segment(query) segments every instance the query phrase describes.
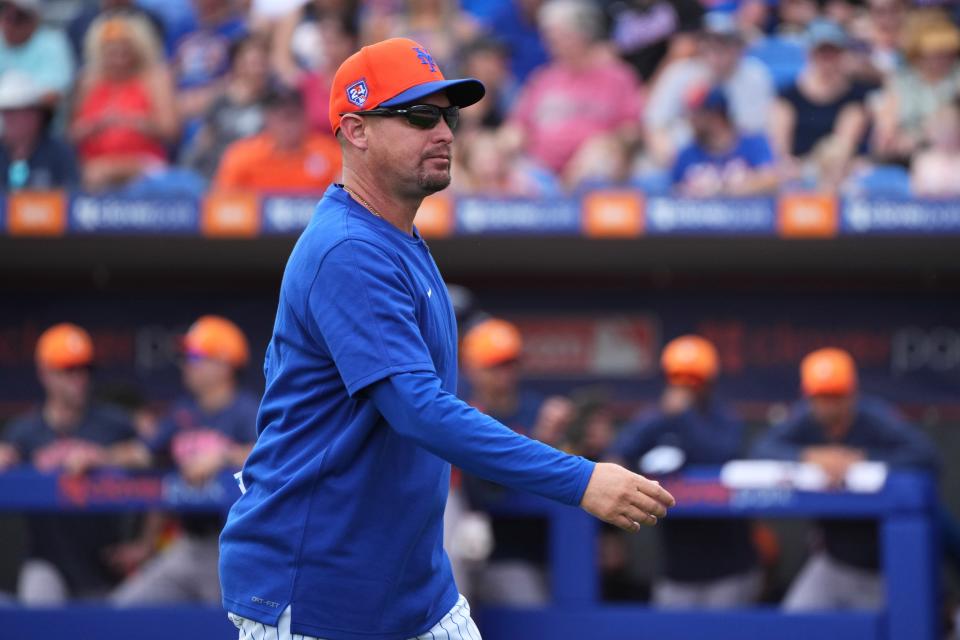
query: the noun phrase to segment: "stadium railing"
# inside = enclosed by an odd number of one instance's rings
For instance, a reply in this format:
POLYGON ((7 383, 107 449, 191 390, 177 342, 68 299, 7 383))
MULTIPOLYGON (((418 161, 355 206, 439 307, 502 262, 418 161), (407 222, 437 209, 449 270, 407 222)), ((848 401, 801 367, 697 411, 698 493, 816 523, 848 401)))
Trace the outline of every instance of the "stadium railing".
MULTIPOLYGON (((887 603, 883 611, 785 614, 771 607, 718 612, 662 612, 638 605, 610 605, 599 602, 599 576, 596 558, 598 522, 579 510, 527 495, 515 496, 498 507, 499 512, 545 516, 550 522, 551 605, 544 608, 486 608, 477 612, 486 640, 525 638, 580 639, 591 638, 660 637, 676 640, 710 638, 714 640, 749 638, 804 639, 857 638, 861 640, 933 640, 938 637, 937 596, 939 561, 935 520, 936 495, 932 480, 923 474, 891 473, 882 489, 874 493, 806 492, 783 487, 733 490, 721 484, 716 469, 696 469, 664 482, 680 502, 668 517, 869 518, 880 521, 887 603)), ((105 472, 88 476, 44 475, 26 467, 0 473, 0 510, 8 512, 75 511, 105 512, 157 508, 179 511, 221 511, 227 509, 240 493, 229 473, 201 488, 191 487, 174 473, 133 475, 105 472)), ((180 640, 234 638, 235 633, 218 608, 188 607, 154 608, 119 611, 100 606, 76 605, 53 609, 0 608, 0 626, 10 638, 78 637, 105 640, 134 637, 149 640, 169 637, 172 628, 180 640)))

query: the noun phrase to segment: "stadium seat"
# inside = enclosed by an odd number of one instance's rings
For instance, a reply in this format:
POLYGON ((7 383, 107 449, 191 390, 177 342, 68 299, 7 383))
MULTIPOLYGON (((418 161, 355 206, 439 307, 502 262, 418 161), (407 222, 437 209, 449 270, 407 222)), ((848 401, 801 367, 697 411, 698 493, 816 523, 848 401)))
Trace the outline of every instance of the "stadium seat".
POLYGON ((638 189, 648 196, 664 195, 669 193, 672 187, 670 174, 662 171, 648 171, 634 177, 631 181, 631 185, 638 189))
POLYGON ((763 62, 770 72, 776 87, 782 89, 790 85, 800 73, 806 61, 806 50, 802 44, 795 39, 776 36, 771 36, 749 46, 747 54, 756 58, 763 62))
POLYGON ((174 167, 161 172, 148 174, 128 185, 119 192, 123 195, 142 197, 175 196, 202 198, 208 187, 207 182, 198 174, 190 170, 174 167))
POLYGON ((903 167, 896 165, 877 165, 867 169, 858 175, 854 175, 850 180, 849 195, 862 196, 909 197, 911 193, 909 172, 903 167))

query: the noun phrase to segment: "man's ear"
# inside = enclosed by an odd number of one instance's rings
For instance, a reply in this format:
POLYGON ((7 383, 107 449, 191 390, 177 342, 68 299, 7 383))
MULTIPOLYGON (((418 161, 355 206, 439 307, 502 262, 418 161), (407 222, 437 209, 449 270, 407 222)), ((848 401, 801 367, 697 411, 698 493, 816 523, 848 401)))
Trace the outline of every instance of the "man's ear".
POLYGON ((340 131, 347 144, 361 150, 366 150, 368 147, 368 132, 367 123, 364 118, 354 115, 346 114, 341 117, 340 127, 340 131))

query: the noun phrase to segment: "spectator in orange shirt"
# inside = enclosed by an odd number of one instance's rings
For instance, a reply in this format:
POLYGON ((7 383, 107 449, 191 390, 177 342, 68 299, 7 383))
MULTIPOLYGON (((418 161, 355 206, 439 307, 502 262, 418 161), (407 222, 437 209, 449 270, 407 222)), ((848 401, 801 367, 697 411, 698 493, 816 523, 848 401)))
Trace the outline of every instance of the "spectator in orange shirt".
POLYGON ((298 90, 278 89, 270 94, 265 101, 266 120, 264 133, 232 143, 224 153, 214 183, 215 188, 221 190, 243 190, 285 192, 322 192, 340 176, 340 150, 336 141, 329 136, 309 132, 302 94, 298 90))

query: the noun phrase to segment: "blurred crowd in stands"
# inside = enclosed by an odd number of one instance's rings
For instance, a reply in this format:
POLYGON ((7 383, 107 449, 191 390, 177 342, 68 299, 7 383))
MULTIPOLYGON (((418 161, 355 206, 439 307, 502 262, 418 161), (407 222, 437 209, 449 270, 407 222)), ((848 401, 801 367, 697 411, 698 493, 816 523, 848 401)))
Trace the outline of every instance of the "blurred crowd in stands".
MULTIPOLYGON (((722 365, 716 347, 699 335, 678 336, 664 346, 660 359, 663 383, 661 395, 644 403, 640 413, 620 414, 601 389, 591 388, 546 398, 523 380, 524 338, 516 325, 477 310, 468 291, 451 287, 461 329, 461 398, 522 434, 593 460, 617 462, 648 476, 665 479, 690 465, 716 466, 747 457, 809 463, 826 488, 844 488, 850 470, 865 460, 937 475, 940 460, 932 442, 883 401, 860 392, 856 363, 846 351, 827 347, 815 351, 798 364, 802 396, 790 412, 750 439, 744 421, 715 390, 722 365)), ((69 322, 48 328, 37 341, 34 360, 45 398, 35 408, 9 421, 0 432, 0 473, 26 464, 46 473, 84 474, 102 469, 175 470, 187 484, 200 488, 240 469, 257 436, 258 398, 241 384, 243 369, 253 364, 244 332, 227 318, 208 315, 195 320, 181 340, 179 363, 184 393, 158 415, 136 405, 124 410, 97 400, 95 381, 96 346, 86 330, 69 322)), ((602 531, 598 551, 605 600, 649 601, 663 608, 725 608, 780 601, 788 610, 865 609, 882 607, 885 594, 876 521, 822 520, 805 565, 785 592, 770 579, 780 561, 778 537, 767 526, 742 519, 677 519, 659 523, 660 543, 653 585, 641 584, 631 572, 629 536, 609 525, 602 531)), ((14 597, 26 605, 55 605, 77 599, 105 599, 117 606, 188 603, 219 604, 218 537, 224 518, 216 514, 101 514, 81 513, 24 514, 28 540, 14 597)), ((548 571, 549 527, 543 518, 498 513, 498 505, 511 499, 513 491, 454 470, 445 518, 445 542, 460 590, 479 604, 534 606, 549 603, 548 571)))
POLYGON ((332 72, 359 46, 391 36, 409 36, 426 46, 447 76, 471 75, 485 82, 488 96, 462 114, 452 192, 463 195, 541 197, 612 185, 695 197, 764 195, 785 189, 810 189, 840 193, 942 197, 960 195, 955 169, 960 165, 960 37, 955 2, 897 0, 462 0, 262 0, 5 0, 0 3, 0 108, 3 124, 0 175, 6 190, 74 188, 95 192, 199 195, 211 188, 317 193, 338 176, 339 154, 326 118, 332 72))

